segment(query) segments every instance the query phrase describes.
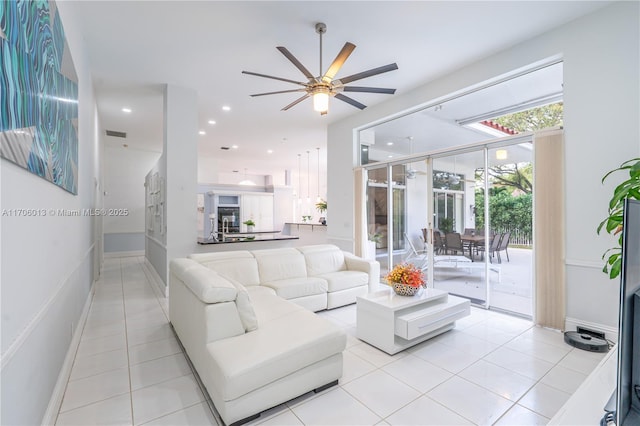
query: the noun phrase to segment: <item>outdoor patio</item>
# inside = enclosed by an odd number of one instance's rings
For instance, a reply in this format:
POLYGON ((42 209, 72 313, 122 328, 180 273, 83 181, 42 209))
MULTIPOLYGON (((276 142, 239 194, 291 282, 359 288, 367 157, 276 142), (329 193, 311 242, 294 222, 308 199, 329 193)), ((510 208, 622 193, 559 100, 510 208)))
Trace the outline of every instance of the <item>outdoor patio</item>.
MULTIPOLYGON (((489 265, 491 290, 489 294, 489 304, 490 308, 503 310, 530 318, 532 314, 532 249, 510 248, 508 249, 509 257, 509 262, 505 253, 501 253, 502 263, 498 263, 497 253, 489 265)), ((434 271, 434 282, 429 285, 456 295, 470 298, 472 302, 480 305, 484 304, 486 297, 485 270, 484 265, 479 256, 474 256, 475 262, 468 262, 468 255, 465 261, 455 261, 455 257, 447 258, 443 256, 437 256, 434 271)), ((409 251, 394 253, 394 264, 407 260, 417 264, 422 260, 410 255, 409 251)), ((386 252, 382 251, 376 258, 381 264, 381 279, 388 272, 386 252)))

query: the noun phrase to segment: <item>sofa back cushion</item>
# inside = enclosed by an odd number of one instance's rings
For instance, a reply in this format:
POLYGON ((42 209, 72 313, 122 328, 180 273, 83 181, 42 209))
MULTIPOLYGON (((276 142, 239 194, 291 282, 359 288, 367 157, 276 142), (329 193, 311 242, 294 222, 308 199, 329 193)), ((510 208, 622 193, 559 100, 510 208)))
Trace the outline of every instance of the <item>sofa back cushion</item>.
POLYGON ((230 280, 232 284, 236 287, 237 292, 237 296, 235 300, 236 306, 242 323, 246 332, 252 331, 258 329, 258 321, 249 295, 245 287, 240 283, 234 280, 230 280))
POLYGON ((298 250, 304 255, 306 266, 308 276, 316 276, 333 272, 347 270, 343 252, 336 245, 324 244, 322 245, 315 245, 298 247, 298 250))
POLYGON ((304 256, 299 251, 294 248, 282 248, 280 249, 275 249, 255 250, 252 252, 257 262, 261 282, 267 282, 285 279, 306 277, 307 275, 304 256))
POLYGON ((188 255, 189 258, 195 260, 210 269, 225 277, 240 282, 245 286, 260 285, 260 278, 258 272, 258 267, 255 257, 248 251, 232 251, 230 252, 204 253, 188 255))
POLYGON ((188 259, 175 259, 170 262, 170 271, 179 279, 204 303, 216 303, 235 301, 238 293, 236 286, 215 272, 192 260, 188 259))

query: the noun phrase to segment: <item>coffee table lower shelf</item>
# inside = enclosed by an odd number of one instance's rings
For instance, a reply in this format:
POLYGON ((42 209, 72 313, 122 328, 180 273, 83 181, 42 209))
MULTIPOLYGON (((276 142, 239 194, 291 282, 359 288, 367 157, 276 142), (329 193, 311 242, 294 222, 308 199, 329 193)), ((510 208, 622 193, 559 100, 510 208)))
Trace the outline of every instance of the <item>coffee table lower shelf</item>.
POLYGON ((398 296, 389 288, 357 297, 357 334, 358 338, 390 354, 394 354, 447 331, 454 327, 455 321, 470 314, 470 304, 469 300, 450 295, 444 291, 430 288, 421 290, 416 296, 398 296))

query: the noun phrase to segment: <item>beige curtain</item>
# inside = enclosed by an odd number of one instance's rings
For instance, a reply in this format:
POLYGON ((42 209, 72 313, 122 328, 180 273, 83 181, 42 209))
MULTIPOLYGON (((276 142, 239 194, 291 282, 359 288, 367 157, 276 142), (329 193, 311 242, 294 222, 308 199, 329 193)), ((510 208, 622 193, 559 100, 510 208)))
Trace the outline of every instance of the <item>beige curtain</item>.
POLYGON ((366 256, 368 234, 367 231, 366 204, 367 169, 357 168, 354 172, 354 211, 355 215, 354 220, 354 253, 358 256, 366 256))
POLYGON ((564 143, 562 130, 541 131, 534 135, 534 242, 535 264, 534 268, 535 290, 535 299, 534 320, 537 325, 563 330, 565 326, 565 241, 564 180, 564 143))

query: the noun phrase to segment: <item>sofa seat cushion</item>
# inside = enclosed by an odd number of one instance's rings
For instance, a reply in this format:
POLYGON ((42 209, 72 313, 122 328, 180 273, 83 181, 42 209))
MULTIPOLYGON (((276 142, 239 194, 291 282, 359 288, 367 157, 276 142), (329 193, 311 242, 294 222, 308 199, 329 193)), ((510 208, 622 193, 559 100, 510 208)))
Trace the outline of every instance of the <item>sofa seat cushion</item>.
POLYGON ((212 378, 211 383, 215 383, 217 391, 225 401, 230 401, 306 367, 343 351, 346 346, 346 335, 342 329, 309 311, 302 309, 259 325, 261 326, 253 332, 207 344, 207 349, 212 361, 210 367, 212 378))
POLYGON ((369 278, 368 274, 360 271, 340 271, 320 275, 319 277, 327 281, 328 285, 328 292, 334 292, 353 288, 368 284, 369 278))
POLYGON ((296 304, 287 301, 276 295, 275 291, 271 288, 263 286, 255 286, 251 287, 247 287, 257 319, 258 323, 262 324, 280 317, 304 310, 304 308, 296 304))
POLYGON ((267 286, 275 290, 276 294, 284 299, 293 299, 301 297, 327 293, 328 288, 328 284, 326 280, 318 277, 306 277, 302 278, 295 278, 272 281, 262 283, 263 286, 267 286))

